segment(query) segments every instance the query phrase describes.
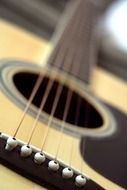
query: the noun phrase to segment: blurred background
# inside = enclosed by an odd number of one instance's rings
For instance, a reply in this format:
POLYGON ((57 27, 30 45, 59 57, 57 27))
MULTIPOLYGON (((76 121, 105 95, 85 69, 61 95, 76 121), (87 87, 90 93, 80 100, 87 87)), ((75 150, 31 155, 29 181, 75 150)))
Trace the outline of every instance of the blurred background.
MULTIPOLYGON (((127 0, 102 0, 101 2, 103 5, 103 17, 101 21, 101 25, 104 31, 100 37, 99 58, 98 65, 103 68, 116 75, 124 80, 127 80, 127 40, 127 0)), ((14 0, 0 0, 0 17, 9 21, 33 33, 42 38, 49 40, 51 37, 60 18, 64 10, 66 5, 69 0, 24 0, 20 1, 14 0)))

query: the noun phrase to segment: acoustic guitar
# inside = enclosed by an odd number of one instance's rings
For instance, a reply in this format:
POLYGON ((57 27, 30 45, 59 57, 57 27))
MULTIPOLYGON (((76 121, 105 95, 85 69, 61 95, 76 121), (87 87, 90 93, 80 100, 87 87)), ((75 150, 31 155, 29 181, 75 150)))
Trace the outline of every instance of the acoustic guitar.
POLYGON ((0 113, 0 181, 0 189, 19 189, 37 190, 41 189, 82 190, 99 190, 103 189, 114 190, 127 189, 127 183, 126 178, 127 174, 127 155, 126 150, 127 140, 126 136, 127 132, 127 119, 126 114, 127 110, 126 103, 127 92, 126 83, 116 78, 112 75, 98 68, 94 65, 94 70, 92 69, 94 64, 97 57, 97 48, 96 44, 97 36, 96 32, 94 31, 95 21, 100 12, 100 6, 92 1, 86 1, 78 0, 69 4, 65 16, 69 11, 69 15, 60 24, 60 29, 53 39, 55 43, 50 43, 7 22, 0 20, 0 55, 1 59, 0 64, 0 104, 1 108, 0 113))

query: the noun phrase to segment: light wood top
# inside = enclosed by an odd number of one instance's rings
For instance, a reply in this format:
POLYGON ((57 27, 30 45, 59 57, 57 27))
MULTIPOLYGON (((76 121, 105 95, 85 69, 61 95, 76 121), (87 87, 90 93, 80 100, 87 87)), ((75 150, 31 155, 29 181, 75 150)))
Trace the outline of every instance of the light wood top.
MULTIPOLYGON (((48 52, 47 51, 48 46, 50 50, 51 45, 44 40, 39 38, 32 34, 27 32, 24 30, 16 27, 16 26, 6 23, 2 20, 0 20, 0 40, 1 44, 0 49, 0 59, 21 59, 37 63, 42 63, 44 56, 44 52, 48 52)), ((104 99, 108 102, 110 102, 117 107, 127 112, 127 98, 126 100, 127 94, 127 84, 111 75, 100 69, 96 69, 94 74, 92 88, 95 94, 99 96, 100 98, 104 99)), ((6 177, 7 183, 2 183, 3 185, 2 189, 14 189, 13 187, 17 183, 18 189, 27 189, 31 190, 36 189, 38 190, 43 188, 29 181, 21 176, 17 178, 15 173, 0 165, 0 179, 4 180, 6 177)), ((2 106, 5 110, 2 110, 1 119, 1 125, 5 130, 6 125, 5 121, 6 117, 5 113, 6 109, 11 108, 9 111, 14 110, 14 104, 9 100, 1 93, 2 101, 2 106), (7 104, 8 102, 8 107, 4 106, 4 98, 7 104)), ((78 156, 72 156, 76 160, 75 165, 80 163, 79 145, 80 141, 76 140, 75 150, 74 154, 78 156)), ((12 119, 11 114, 9 116, 10 122, 8 121, 14 128, 16 122, 16 118, 12 119)), ((107 189, 118 189, 116 188, 111 188, 110 184, 105 179, 103 183, 107 189)), ((98 174, 96 177, 101 185, 101 179, 103 182, 103 178, 100 178, 98 174)), ((29 122, 32 124, 33 118, 28 115, 29 122)), ((21 112, 20 108, 15 107, 17 114, 21 112)), ((68 137, 68 142, 65 138, 66 146, 67 148, 70 139, 68 137)), ((26 135, 26 126, 31 127, 30 125, 25 125, 24 136, 26 135)), ((92 170, 88 169, 89 173, 89 177, 92 170)), ((40 130, 42 130, 42 124, 40 124, 40 130)), ((48 146, 50 150, 54 146, 48 146)), ((92 177, 94 177, 96 174, 94 171, 92 177)), ((35 132, 36 142, 38 139, 35 132)), ((66 155, 62 152, 64 159, 66 155)), ((55 138, 53 135, 51 139, 55 138)), ((86 169, 89 167, 85 165, 86 169)), ((11 130, 10 127, 7 128, 11 130)), ((52 145, 52 140, 51 143, 52 145)), ((28 120, 27 123, 28 124, 28 120)))
POLYGON ((106 102, 114 106, 124 112, 127 113, 127 82, 124 81, 116 77, 112 74, 102 69, 99 68, 94 71, 94 74, 92 82, 92 88, 94 92, 95 95, 106 102))
POLYGON ((45 40, 38 37, 33 34, 15 26, 15 25, 8 23, 7 21, 7 24, 4 20, 0 19, 0 58, 22 59, 28 61, 38 63, 42 60, 42 57, 47 46, 47 42, 45 40))
MULTIPOLYGON (((47 42, 43 39, 38 37, 33 34, 22 29, 17 27, 14 25, 7 23, 3 20, 0 20, 0 43, 1 41, 0 50, 0 58, 4 58, 8 59, 8 58, 28 60, 27 61, 38 63, 42 63, 43 57, 47 54, 47 50, 51 47, 51 44, 47 42)), ((113 75, 101 69, 95 69, 92 81, 92 88, 95 94, 100 98, 110 103, 125 112, 127 112, 127 82, 123 81, 119 79, 113 75)))

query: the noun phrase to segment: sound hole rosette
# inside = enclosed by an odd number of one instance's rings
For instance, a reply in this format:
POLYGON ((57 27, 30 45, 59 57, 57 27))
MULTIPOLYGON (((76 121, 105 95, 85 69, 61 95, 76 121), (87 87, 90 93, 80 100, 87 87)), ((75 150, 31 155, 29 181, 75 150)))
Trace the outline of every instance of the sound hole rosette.
MULTIPOLYGON (((96 111, 101 118, 102 121, 101 126, 94 127, 90 126, 90 128, 86 128, 83 126, 77 126, 70 122, 66 122, 64 130, 65 133, 73 134, 75 136, 80 136, 78 137, 85 135, 97 137, 101 137, 105 136, 110 135, 115 132, 116 128, 115 120, 110 112, 97 98, 92 95, 89 89, 89 86, 85 85, 84 84, 83 82, 69 75, 67 76, 68 75, 63 71, 59 71, 59 73, 56 79, 53 74, 56 73, 56 68, 53 68, 47 65, 42 67, 37 65, 22 61, 13 60, 7 61, 2 61, 0 65, 0 84, 2 92, 4 92, 6 96, 7 96, 18 106, 22 109, 24 109, 27 102, 27 101, 26 97, 22 94, 16 86, 14 80, 14 76, 23 73, 35 75, 39 75, 38 74, 41 68, 43 74, 48 78, 54 81, 54 77, 55 79, 57 83, 63 83, 64 80, 66 76, 67 78, 66 82, 67 83, 63 85, 67 88, 69 88, 72 90, 79 96, 91 105, 96 111)), ((32 104, 29 109, 28 112, 30 114, 34 117, 36 117, 38 109, 37 106, 32 104)), ((52 127, 59 129, 61 122, 60 118, 56 117, 54 117, 52 121, 52 127)), ((49 116, 49 114, 43 111, 40 117, 40 121, 47 123, 49 116)))

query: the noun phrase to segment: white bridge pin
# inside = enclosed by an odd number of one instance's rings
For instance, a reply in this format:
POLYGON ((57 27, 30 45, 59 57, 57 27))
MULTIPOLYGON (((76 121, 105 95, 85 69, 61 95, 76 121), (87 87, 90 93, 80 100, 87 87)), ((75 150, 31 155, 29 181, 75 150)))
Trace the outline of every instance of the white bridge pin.
POLYGON ((62 177, 68 179, 72 177, 73 175, 73 170, 70 168, 67 167, 63 169, 62 172, 62 177))
POLYGON ((14 149, 18 144, 17 140, 13 137, 9 137, 7 140, 6 144, 5 149, 10 151, 14 149))
POLYGON ((37 152, 34 156, 34 162, 38 164, 42 164, 45 160, 46 159, 44 154, 41 152, 37 152))
POLYGON ((55 160, 51 160, 50 162, 49 160, 48 166, 49 170, 56 171, 59 169, 59 163, 55 160))
POLYGON ((26 157, 30 156, 32 152, 32 148, 28 145, 23 145, 21 148, 20 154, 22 157, 26 157))
POLYGON ((86 183, 86 177, 82 175, 78 175, 75 179, 75 182, 76 186, 81 187, 85 185, 86 183))

